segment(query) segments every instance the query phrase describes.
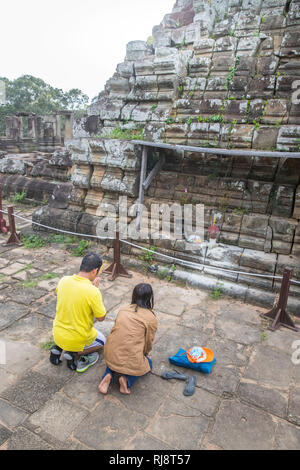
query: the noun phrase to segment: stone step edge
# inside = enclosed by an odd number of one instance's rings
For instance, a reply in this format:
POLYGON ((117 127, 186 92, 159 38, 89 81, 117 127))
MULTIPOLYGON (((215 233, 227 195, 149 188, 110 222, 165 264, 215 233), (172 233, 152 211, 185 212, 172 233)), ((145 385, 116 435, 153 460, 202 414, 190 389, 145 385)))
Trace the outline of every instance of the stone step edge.
MULTIPOLYGON (((192 287, 212 291, 216 289, 221 289, 222 295, 232 297, 253 305, 266 308, 272 308, 275 298, 276 292, 271 292, 264 290, 250 287, 221 279, 212 275, 200 274, 194 271, 177 268, 175 271, 170 273, 174 281, 183 282, 192 287)), ((122 264, 128 268, 132 268, 145 273, 145 269, 151 274, 156 274, 145 267, 145 263, 137 258, 122 254, 122 264)), ((300 300, 290 295, 288 302, 288 311, 300 318, 300 300)), ((158 268, 157 272, 163 274, 166 270, 166 265, 155 263, 158 268)), ((108 259, 106 255, 104 259, 108 259)))

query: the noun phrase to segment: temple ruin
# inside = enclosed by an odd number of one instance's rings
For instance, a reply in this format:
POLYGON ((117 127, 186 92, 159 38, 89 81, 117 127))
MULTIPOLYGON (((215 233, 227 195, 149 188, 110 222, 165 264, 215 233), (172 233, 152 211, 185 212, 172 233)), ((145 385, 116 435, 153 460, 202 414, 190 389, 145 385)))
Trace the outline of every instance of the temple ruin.
MULTIPOLYGON (((166 15, 147 41, 132 41, 127 45, 125 58, 96 100, 88 109, 87 116, 74 121, 71 132, 72 116, 67 113, 65 132, 62 137, 59 113, 48 119, 29 115, 26 138, 22 133, 22 115, 8 118, 6 138, 0 138, 0 181, 6 194, 26 190, 28 198, 50 201, 35 212, 34 221, 79 233, 96 234, 99 220, 109 214, 109 206, 118 207, 120 196, 126 195, 129 204, 128 223, 135 221, 137 214, 132 208, 139 198, 142 154, 145 143, 149 141, 146 177, 160 160, 160 167, 144 194, 144 204, 176 202, 205 205, 205 238, 213 220, 219 229, 217 244, 210 248, 205 244, 197 250, 187 250, 187 239, 139 240, 139 246, 155 245, 160 253, 207 265, 201 273, 178 267, 173 277, 195 285, 212 288, 219 281, 226 293, 254 303, 271 304, 280 283, 275 280, 210 269, 211 265, 238 271, 280 276, 285 266, 294 268, 294 279, 300 279, 300 0, 177 0, 171 13, 166 15), (234 150, 248 151, 248 156, 235 154, 234 150), (211 149, 225 150, 216 154, 211 149), (202 149, 194 152, 190 147, 202 149)), ((290 310, 300 315, 300 287, 291 285, 290 310)), ((138 249, 123 246, 124 253, 137 260, 141 253, 138 249)), ((162 265, 164 260, 157 255, 156 262, 162 265)))

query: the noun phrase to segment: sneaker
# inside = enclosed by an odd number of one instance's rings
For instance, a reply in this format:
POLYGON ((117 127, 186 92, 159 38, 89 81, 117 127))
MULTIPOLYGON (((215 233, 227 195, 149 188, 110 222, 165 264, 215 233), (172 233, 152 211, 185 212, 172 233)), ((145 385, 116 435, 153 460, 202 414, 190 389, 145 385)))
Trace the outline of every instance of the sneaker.
POLYGON ((84 372, 85 371, 91 366, 95 364, 98 360, 99 358, 99 354, 96 352, 83 356, 81 356, 78 361, 76 371, 80 373, 84 372))

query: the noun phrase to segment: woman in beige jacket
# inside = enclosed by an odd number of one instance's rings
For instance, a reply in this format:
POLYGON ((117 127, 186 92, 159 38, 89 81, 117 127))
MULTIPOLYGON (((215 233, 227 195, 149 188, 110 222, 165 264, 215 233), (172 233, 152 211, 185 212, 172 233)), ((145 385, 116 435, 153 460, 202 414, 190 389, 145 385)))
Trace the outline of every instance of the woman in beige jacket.
POLYGON ((114 371, 122 375, 119 379, 120 387, 120 392, 124 394, 130 394, 130 389, 135 381, 140 377, 148 373, 152 368, 152 362, 149 356, 157 329, 157 319, 153 311, 153 293, 151 285, 142 283, 135 287, 133 292, 131 305, 120 309, 111 332, 107 339, 104 349, 104 356, 107 367, 101 382, 98 388, 101 393, 106 394, 111 383, 113 383, 114 371))

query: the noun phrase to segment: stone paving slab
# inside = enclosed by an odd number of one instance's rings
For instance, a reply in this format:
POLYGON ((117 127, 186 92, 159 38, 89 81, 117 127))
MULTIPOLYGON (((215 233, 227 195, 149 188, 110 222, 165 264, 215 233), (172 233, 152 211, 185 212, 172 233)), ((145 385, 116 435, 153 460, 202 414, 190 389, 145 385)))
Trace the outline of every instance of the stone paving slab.
POLYGON ((288 354, 283 354, 276 350, 260 344, 253 353, 250 359, 249 365, 246 369, 244 377, 247 379, 251 379, 256 381, 263 385, 264 385, 280 389, 287 389, 292 379, 293 371, 293 365, 291 358, 288 354))
POLYGON ((300 428, 296 428, 296 427, 291 425, 284 422, 280 422, 277 429, 276 434, 275 443, 277 448, 281 450, 298 450, 299 452, 300 446, 300 428))
POLYGON ((10 301, 9 301, 4 304, 2 302, 0 305, 0 330, 2 330, 13 324, 14 322, 24 316, 28 314, 28 309, 23 305, 10 301))
POLYGON ((12 405, 6 401, 2 399, 0 399, 0 421, 5 425, 11 428, 12 428, 16 427, 24 422, 29 415, 24 411, 12 405))
POLYGON ((300 387, 296 387, 298 388, 293 389, 290 396, 290 400, 288 412, 288 416, 290 421, 300 426, 300 387))
POLYGON ((242 400, 259 407, 275 415, 283 418, 287 418, 288 398, 288 392, 284 393, 274 389, 265 387, 259 384, 255 383, 241 382, 239 388, 239 395, 242 400))
POLYGON ((241 403, 236 400, 226 400, 221 403, 220 409, 216 417, 211 436, 211 440, 225 450, 262 450, 271 449, 274 444, 274 438, 276 425, 271 416, 265 413, 247 405, 241 403))
POLYGON ((53 394, 59 390, 63 386, 64 382, 62 379, 48 377, 33 371, 30 371, 21 376, 17 382, 3 391, 0 396, 6 399, 11 403, 21 408, 30 413, 33 413, 43 406, 45 402, 51 398, 53 394))
POLYGON ((6 443, 5 449, 10 450, 54 450, 54 447, 42 439, 37 435, 27 429, 23 427, 18 427, 15 432, 6 443))
POLYGON ((82 258, 75 258, 61 246, 54 243, 37 250, 27 250, 23 247, 6 247, 0 236, 0 270, 6 269, 10 272, 0 279, 0 340, 7 342, 7 364, 0 364, 0 449, 136 449, 177 450, 200 449, 215 450, 226 449, 300 449, 300 366, 292 363, 293 343, 300 339, 300 334, 283 328, 273 332, 267 329, 268 323, 259 316, 267 310, 226 297, 214 300, 205 292, 198 289, 187 288, 153 277, 147 273, 132 272, 132 279, 120 278, 112 282, 103 274, 100 286, 107 312, 105 322, 95 322, 95 327, 108 336, 120 307, 130 303, 134 286, 141 282, 150 282, 153 288, 158 327, 152 352, 153 371, 135 383, 130 396, 119 394, 118 374, 106 397, 98 392, 98 386, 106 367, 102 352, 97 363, 82 375, 69 370, 64 359, 58 368, 49 363, 49 352, 41 348, 41 342, 51 340, 56 299, 55 286, 61 276, 77 273, 82 258), (195 345, 210 347, 214 352, 217 362, 209 375, 170 365, 168 358, 182 348, 186 349, 195 345), (189 375, 196 375, 197 384, 194 396, 188 397, 183 396, 184 382, 161 379, 161 372, 174 368, 189 375), (27 282, 46 282, 43 288, 22 286, 23 279, 27 282), (59 277, 49 280, 40 280, 44 273, 57 273, 59 277), (14 273, 19 264, 23 270, 14 273))
POLYGON ((47 292, 48 291, 37 288, 25 288, 20 285, 16 287, 18 288, 12 288, 7 291, 6 290, 6 295, 12 300, 21 304, 28 306, 47 294, 47 292))
POLYGON ((2 366, 0 366, 0 393, 14 383, 17 379, 17 377, 11 373, 2 368, 2 366))
POLYGON ((151 436, 145 432, 140 432, 129 442, 125 448, 125 450, 142 450, 140 449, 147 450, 172 450, 172 447, 158 439, 155 438, 151 436))
POLYGON ((217 412, 220 401, 220 397, 213 394, 197 387, 193 396, 184 396, 183 391, 185 386, 185 382, 179 382, 177 381, 170 394, 170 397, 174 398, 177 402, 181 402, 190 408, 194 408, 199 411, 203 414, 209 417, 213 416, 217 412))
POLYGON ((140 378, 136 383, 134 387, 134 393, 128 396, 122 395, 119 391, 119 384, 117 379, 113 385, 111 392, 114 397, 128 409, 147 416, 150 418, 154 416, 169 394, 174 385, 167 381, 155 376, 151 372, 144 377, 140 378))
POLYGON ((41 360, 41 350, 36 346, 30 344, 17 341, 9 341, 4 337, 0 335, 0 340, 5 341, 6 353, 6 364, 1 366, 3 369, 16 375, 22 375, 26 370, 30 369, 41 360))
POLYGON ((1 274, 9 276, 10 275, 17 274, 15 273, 19 272, 25 268, 25 265, 17 262, 18 263, 13 263, 13 264, 5 268, 0 271, 1 274))
POLYGON ((104 400, 102 400, 88 417, 82 421, 74 433, 74 437, 86 445, 95 449, 121 449, 125 447, 127 442, 139 431, 143 430, 148 423, 149 418, 143 415, 128 409, 122 406, 108 395, 104 400))
POLYGON ((209 425, 210 419, 202 415, 199 411, 184 404, 182 400, 178 401, 172 398, 169 398, 160 409, 158 415, 153 418, 146 430, 149 434, 158 439, 161 439, 173 448, 180 449, 200 449, 201 441, 209 425))
MULTIPOLYGON (((76 372, 69 382, 65 384, 62 390, 66 397, 70 398, 77 404, 91 410, 100 402, 105 398, 100 394, 98 390, 98 386, 104 373, 106 367, 103 360, 100 359, 93 367, 88 370, 83 374, 77 374, 76 372)), ((67 369, 65 363, 60 366, 61 370, 67 369)))
POLYGON ((19 320, 4 330, 6 338, 10 339, 14 341, 18 341, 30 343, 34 345, 39 345, 39 343, 44 341, 48 339, 51 334, 53 320, 43 316, 35 313, 31 313, 31 314, 24 317, 19 320))
POLYGON ((88 415, 88 411, 76 405, 70 400, 57 393, 48 401, 44 407, 32 414, 29 420, 30 424, 49 434, 60 441, 65 441, 81 422, 88 415))
POLYGON ((55 318, 56 310, 56 298, 52 298, 51 296, 51 298, 47 300, 42 304, 38 307, 37 312, 50 318, 53 319, 55 318))
POLYGON ((10 439, 9 438, 12 434, 12 432, 8 430, 8 429, 1 425, 0 426, 0 447, 6 440, 10 439))

